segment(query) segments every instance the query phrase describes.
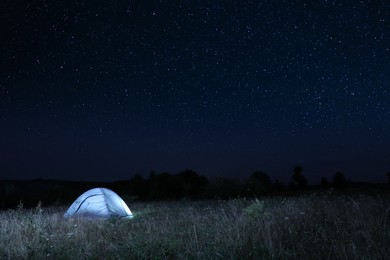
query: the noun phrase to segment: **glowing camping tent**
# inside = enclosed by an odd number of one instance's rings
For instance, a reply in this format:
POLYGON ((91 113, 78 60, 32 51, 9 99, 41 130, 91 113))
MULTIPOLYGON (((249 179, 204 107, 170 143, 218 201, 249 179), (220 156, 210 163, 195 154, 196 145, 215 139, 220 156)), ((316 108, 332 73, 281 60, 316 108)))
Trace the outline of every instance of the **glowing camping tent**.
POLYGON ((116 217, 125 218, 132 218, 133 214, 132 213, 124 201, 114 192, 106 188, 95 188, 90 190, 89 190, 79 196, 69 208, 64 215, 66 217, 77 216, 75 215, 82 216, 104 218, 116 217))

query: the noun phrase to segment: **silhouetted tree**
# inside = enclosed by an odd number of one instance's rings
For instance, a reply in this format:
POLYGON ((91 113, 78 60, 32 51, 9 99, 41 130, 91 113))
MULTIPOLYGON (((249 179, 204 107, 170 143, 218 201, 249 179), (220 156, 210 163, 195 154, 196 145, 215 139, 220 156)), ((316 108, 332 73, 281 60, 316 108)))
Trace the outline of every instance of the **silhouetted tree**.
POLYGON ((303 171, 302 167, 298 165, 298 166, 295 167, 293 171, 293 175, 292 177, 293 181, 292 183, 293 187, 300 189, 305 189, 307 185, 307 179, 302 175, 302 171, 303 171))
POLYGON ((207 178, 203 176, 200 176, 195 172, 191 170, 186 170, 182 172, 181 172, 175 176, 179 179, 180 187, 181 197, 185 197, 195 199, 195 198, 199 198, 201 197, 208 182, 207 178))
POLYGON ((253 177, 266 186, 269 187, 271 186, 272 182, 269 176, 265 173, 261 171, 257 171, 253 173, 252 176, 253 177))
POLYGON ((265 173, 261 171, 255 171, 257 172, 253 172, 251 176, 247 181, 245 185, 246 193, 247 196, 258 196, 263 195, 267 193, 271 190, 272 184, 272 182, 269 176, 265 173))
POLYGON ((224 178, 218 177, 220 178, 215 178, 210 180, 207 186, 206 192, 206 196, 209 198, 215 198, 226 199, 235 198, 243 194, 243 186, 239 179, 232 179, 224 178))
POLYGON ((285 188, 285 186, 280 180, 276 179, 272 186, 273 186, 273 190, 279 192, 284 190, 285 188))
POLYGON ((156 199, 160 200, 169 199, 176 199, 180 197, 180 185, 179 180, 169 173, 163 173, 161 174, 151 174, 148 183, 148 198, 151 199, 156 199))
POLYGON ((146 197, 150 199, 157 199, 161 200, 166 199, 170 199, 189 198, 193 199, 202 197, 208 181, 206 177, 200 176, 195 172, 191 170, 187 170, 177 174, 173 174, 167 173, 157 174, 153 172, 150 175, 150 177, 147 183, 148 191, 146 197))
POLYGON ((329 180, 325 177, 322 177, 321 180, 321 187, 324 189, 330 188, 331 184, 329 180))
POLYGON ((333 184, 334 188, 341 189, 345 188, 347 184, 346 178, 345 178, 343 174, 340 171, 336 173, 333 178, 333 184))

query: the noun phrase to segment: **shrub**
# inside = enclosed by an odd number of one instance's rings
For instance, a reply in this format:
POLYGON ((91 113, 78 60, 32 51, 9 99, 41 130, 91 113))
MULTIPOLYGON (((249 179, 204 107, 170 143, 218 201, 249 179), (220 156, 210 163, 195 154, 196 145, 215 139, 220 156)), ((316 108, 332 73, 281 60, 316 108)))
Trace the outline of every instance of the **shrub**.
POLYGON ((255 199, 255 200, 252 204, 242 210, 245 216, 252 220, 256 219, 260 217, 264 214, 264 201, 260 201, 257 199, 255 199))

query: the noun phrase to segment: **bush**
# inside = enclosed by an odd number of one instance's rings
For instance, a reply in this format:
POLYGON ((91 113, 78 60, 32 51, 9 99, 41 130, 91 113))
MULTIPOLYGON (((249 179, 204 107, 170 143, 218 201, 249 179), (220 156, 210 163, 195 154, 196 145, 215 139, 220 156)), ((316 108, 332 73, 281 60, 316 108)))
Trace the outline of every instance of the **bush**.
POLYGON ((257 199, 255 199, 255 200, 252 204, 242 210, 245 216, 252 220, 256 219, 260 217, 264 214, 264 202, 257 199))

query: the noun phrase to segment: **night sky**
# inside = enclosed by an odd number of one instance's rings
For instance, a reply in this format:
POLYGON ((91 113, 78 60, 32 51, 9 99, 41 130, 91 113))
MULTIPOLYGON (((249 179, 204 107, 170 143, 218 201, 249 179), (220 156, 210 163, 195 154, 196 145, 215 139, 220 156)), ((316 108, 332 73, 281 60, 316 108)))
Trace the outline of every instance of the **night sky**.
POLYGON ((310 183, 319 183, 322 176, 330 178, 339 170, 350 180, 385 182, 390 171, 390 1, 383 0, 341 1, 322 0, 260 1, 133 1, 95 0, 61 1, 57 0, 27 1, 3 0, 0 5, 0 179, 30 179, 34 178, 103 181, 128 179, 137 173, 148 176, 150 171, 176 173, 190 168, 201 175, 246 178, 255 170, 265 171, 273 180, 278 179, 286 183, 291 179, 294 166, 299 164, 310 183))

